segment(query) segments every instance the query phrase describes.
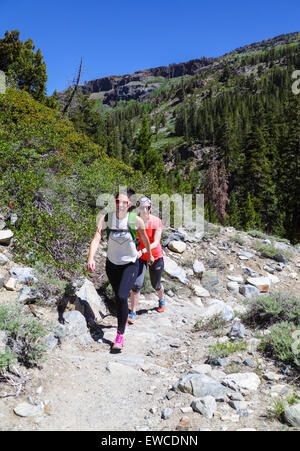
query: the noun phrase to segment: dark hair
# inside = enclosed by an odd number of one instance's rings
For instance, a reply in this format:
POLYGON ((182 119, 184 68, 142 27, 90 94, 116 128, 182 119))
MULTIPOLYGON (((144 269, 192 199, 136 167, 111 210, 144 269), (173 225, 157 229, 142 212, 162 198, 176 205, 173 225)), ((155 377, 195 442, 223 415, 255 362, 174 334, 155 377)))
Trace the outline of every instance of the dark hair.
POLYGON ((116 192, 114 197, 115 197, 116 200, 118 198, 120 194, 126 195, 129 198, 133 205, 127 210, 130 211, 131 211, 136 208, 136 201, 135 192, 132 188, 128 187, 126 189, 122 189, 116 192))

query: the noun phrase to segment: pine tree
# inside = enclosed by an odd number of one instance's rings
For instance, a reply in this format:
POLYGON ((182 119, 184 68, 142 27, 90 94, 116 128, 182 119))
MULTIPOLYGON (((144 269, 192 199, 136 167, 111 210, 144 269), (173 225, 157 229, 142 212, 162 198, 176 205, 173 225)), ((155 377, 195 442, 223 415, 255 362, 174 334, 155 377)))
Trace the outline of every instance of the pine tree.
POLYGON ((257 228, 260 229, 261 227, 261 221, 259 216, 256 211, 254 206, 253 199, 250 193, 248 191, 246 201, 244 205, 243 211, 244 215, 243 219, 244 225, 245 230, 249 230, 257 228))

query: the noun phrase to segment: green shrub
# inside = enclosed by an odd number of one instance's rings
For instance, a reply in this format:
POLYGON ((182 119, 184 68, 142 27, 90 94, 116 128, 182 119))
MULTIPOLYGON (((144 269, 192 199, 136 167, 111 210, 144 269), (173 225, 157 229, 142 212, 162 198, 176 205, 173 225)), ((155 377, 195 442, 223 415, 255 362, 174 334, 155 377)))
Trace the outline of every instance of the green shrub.
POLYGON ((292 295, 282 292, 277 292, 263 296, 258 296, 251 301, 250 310, 247 314, 243 316, 244 321, 256 326, 268 326, 283 321, 292 322, 300 326, 300 300, 292 295))
POLYGON ((265 336, 262 340, 260 345, 260 349, 269 357, 273 358, 278 361, 283 362, 286 364, 293 364, 300 367, 300 352, 297 354, 294 353, 292 348, 295 343, 295 341, 292 335, 296 328, 295 324, 287 322, 282 322, 272 326, 270 329, 270 335, 265 336))
POLYGON ((242 246, 245 244, 245 240, 239 235, 234 235, 236 236, 230 237, 230 241, 235 242, 233 243, 237 243, 242 246))
POLYGON ((5 331, 8 338, 8 349, 1 361, 1 365, 5 365, 5 362, 9 362, 16 358, 21 363, 28 367, 36 366, 41 359, 45 351, 45 346, 39 340, 47 334, 47 329, 40 321, 27 315, 23 306, 16 304, 5 304, 0 306, 0 330, 5 331))
POLYGON ((278 249, 272 244, 266 244, 256 240, 252 245, 252 247, 256 250, 261 253, 262 256, 268 258, 273 259, 276 255, 281 254, 282 254, 288 259, 290 259, 293 255, 291 251, 286 250, 278 249))
POLYGON ((282 421, 283 419, 283 413, 286 406, 286 404, 283 399, 278 398, 276 398, 272 400, 272 404, 270 408, 267 409, 267 415, 269 419, 273 421, 275 420, 282 421))
POLYGON ((6 353, 0 354, 0 372, 4 369, 9 365, 15 363, 17 356, 16 354, 13 354, 9 351, 4 352, 6 353))
POLYGON ((213 335, 217 336, 221 335, 226 324, 226 321, 224 321, 223 316, 220 312, 219 314, 216 314, 209 318, 199 320, 195 323, 194 328, 195 331, 203 331, 213 333, 213 335))
POLYGON ((211 357, 216 358, 223 358, 235 353, 235 352, 242 351, 247 349, 247 344, 243 342, 229 342, 231 341, 223 343, 218 343, 209 347, 209 353, 211 357))
POLYGON ((67 120, 63 120, 58 112, 35 101, 26 93, 7 88, 6 93, 0 96, 0 208, 9 206, 19 217, 15 225, 11 225, 16 240, 12 250, 16 256, 15 261, 32 266, 39 262, 49 265, 60 278, 68 278, 86 273, 86 250, 95 232, 97 215, 101 209, 96 206, 98 195, 105 193, 114 193, 120 185, 131 186, 137 191, 148 193, 158 192, 156 182, 121 162, 107 156, 103 149, 86 136, 75 131, 73 124, 67 120))

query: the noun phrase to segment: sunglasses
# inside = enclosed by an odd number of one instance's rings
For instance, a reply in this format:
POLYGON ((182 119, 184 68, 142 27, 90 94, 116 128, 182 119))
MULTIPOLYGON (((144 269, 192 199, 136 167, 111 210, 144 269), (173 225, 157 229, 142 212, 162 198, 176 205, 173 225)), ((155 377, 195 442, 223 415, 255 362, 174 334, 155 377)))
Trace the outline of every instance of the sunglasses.
POLYGON ((151 206, 139 206, 139 210, 144 210, 145 209, 149 211, 151 208, 151 206))

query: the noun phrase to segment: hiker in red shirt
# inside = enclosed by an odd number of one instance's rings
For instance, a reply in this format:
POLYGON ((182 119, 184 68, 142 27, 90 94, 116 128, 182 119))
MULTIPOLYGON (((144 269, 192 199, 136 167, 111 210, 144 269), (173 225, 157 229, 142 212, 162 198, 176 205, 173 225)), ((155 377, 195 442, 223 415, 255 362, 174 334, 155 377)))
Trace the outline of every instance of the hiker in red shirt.
MULTIPOLYGON (((147 196, 140 198, 138 205, 140 217, 143 219, 145 226, 147 235, 149 239, 151 251, 154 258, 154 263, 149 267, 149 271, 151 284, 158 296, 159 300, 158 312, 163 312, 165 309, 165 302, 164 289, 161 283, 161 278, 164 268, 164 263, 162 249, 160 243, 162 231, 162 223, 161 219, 151 214, 151 201, 147 196)), ((128 323, 133 324, 136 318, 136 311, 139 301, 141 289, 143 285, 147 266, 148 254, 142 239, 138 233, 140 244, 138 248, 139 269, 136 281, 132 288, 130 299, 131 303, 131 313, 129 314, 128 323)))

